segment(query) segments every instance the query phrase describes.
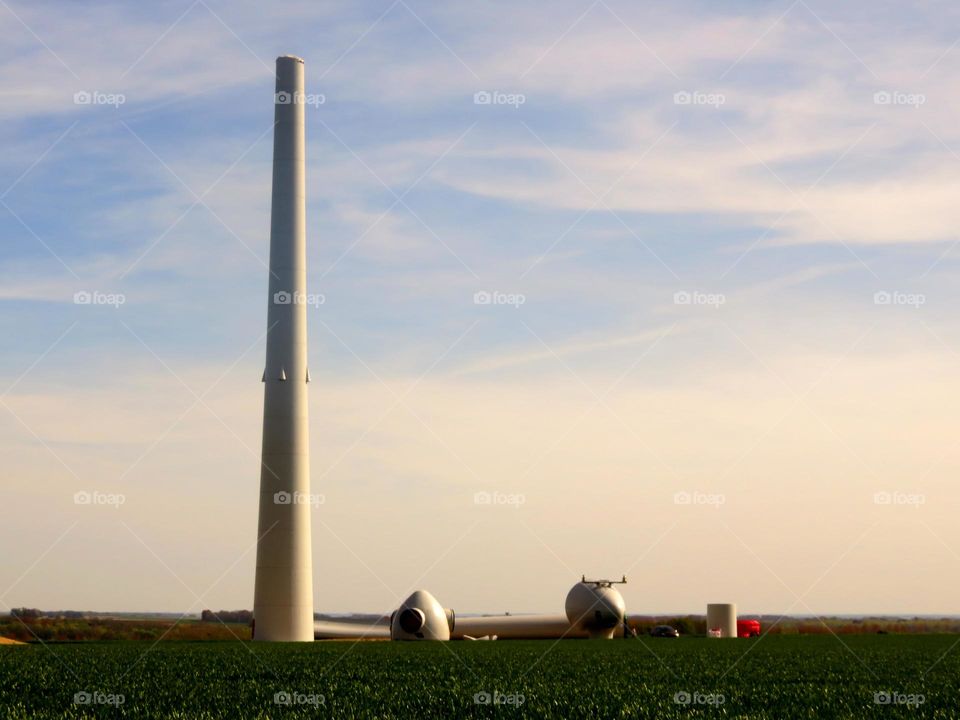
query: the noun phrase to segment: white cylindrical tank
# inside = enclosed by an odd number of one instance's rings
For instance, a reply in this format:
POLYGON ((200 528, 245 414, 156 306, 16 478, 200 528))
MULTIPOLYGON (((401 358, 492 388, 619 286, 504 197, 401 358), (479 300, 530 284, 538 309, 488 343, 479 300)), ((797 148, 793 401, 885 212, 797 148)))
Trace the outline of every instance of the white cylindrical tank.
POLYGON ((591 583, 579 582, 570 589, 565 602, 565 613, 571 626, 587 633, 589 637, 610 639, 623 622, 625 611, 625 605, 621 594, 607 583, 591 583))
POLYGON ((266 354, 259 516, 254 603, 254 641, 312 641, 314 637, 311 542, 311 518, 307 386, 309 379, 307 364, 305 198, 304 62, 299 57, 283 56, 276 60, 276 82, 272 200, 266 354))
POLYGON ((707 630, 708 637, 737 638, 737 621, 736 604, 730 603, 709 603, 707 606, 706 622, 707 630))

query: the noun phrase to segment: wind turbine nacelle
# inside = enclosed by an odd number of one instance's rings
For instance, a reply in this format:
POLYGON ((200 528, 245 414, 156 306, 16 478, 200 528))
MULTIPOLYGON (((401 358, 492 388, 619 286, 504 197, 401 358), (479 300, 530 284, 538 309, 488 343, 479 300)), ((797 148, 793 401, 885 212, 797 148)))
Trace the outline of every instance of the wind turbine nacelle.
POLYGON ((409 596, 391 616, 391 640, 449 640, 455 623, 455 616, 452 610, 442 608, 438 601, 426 590, 418 590, 409 596))
POLYGON ((625 604, 620 592, 605 582, 594 583, 588 582, 578 582, 568 593, 565 604, 566 616, 572 627, 582 631, 592 638, 612 638, 617 628, 622 625, 625 615, 625 604))

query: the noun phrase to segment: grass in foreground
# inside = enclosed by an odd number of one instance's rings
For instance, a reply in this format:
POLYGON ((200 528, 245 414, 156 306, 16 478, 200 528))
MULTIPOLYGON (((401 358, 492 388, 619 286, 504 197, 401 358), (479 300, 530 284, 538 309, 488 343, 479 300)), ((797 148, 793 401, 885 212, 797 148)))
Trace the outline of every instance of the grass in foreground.
POLYGON ((116 717, 157 718, 297 718, 310 717, 377 718, 436 717, 573 718, 747 717, 751 718, 960 717, 956 686, 960 671, 960 638, 953 636, 884 636, 834 637, 771 636, 756 640, 713 641, 704 639, 607 641, 508 641, 468 643, 318 643, 299 645, 271 645, 242 642, 218 643, 139 642, 0 647, 0 706, 8 718, 116 717))

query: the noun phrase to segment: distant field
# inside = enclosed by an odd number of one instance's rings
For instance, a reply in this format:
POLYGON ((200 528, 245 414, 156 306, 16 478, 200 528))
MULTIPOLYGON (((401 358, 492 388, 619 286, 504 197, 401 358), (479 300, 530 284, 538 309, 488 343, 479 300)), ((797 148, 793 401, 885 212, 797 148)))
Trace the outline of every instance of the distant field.
POLYGON ((960 648, 957 636, 846 636, 842 643, 831 636, 774 636, 749 640, 711 640, 696 638, 673 640, 463 642, 455 643, 316 643, 300 645, 267 645, 244 642, 139 642, 0 646, 0 706, 7 718, 117 717, 265 718, 326 717, 363 718, 440 717, 561 718, 750 717, 754 718, 959 717, 960 648))

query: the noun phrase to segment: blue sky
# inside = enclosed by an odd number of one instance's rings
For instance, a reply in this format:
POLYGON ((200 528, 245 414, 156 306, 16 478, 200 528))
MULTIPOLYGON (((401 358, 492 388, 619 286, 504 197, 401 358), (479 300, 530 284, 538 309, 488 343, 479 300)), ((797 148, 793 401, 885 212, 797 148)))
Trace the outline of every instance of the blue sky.
POLYGON ((313 480, 326 499, 314 519, 318 610, 386 610, 415 579, 458 610, 552 610, 578 574, 659 572, 664 582, 625 593, 636 611, 695 610, 718 596, 764 612, 951 612, 959 538, 949 511, 957 500, 952 419, 960 329, 955 318, 960 147, 956 8, 944 3, 907 11, 895 3, 646 3, 598 2, 439 4, 416 2, 257 5, 202 0, 148 4, 4 3, 0 171, 0 313, 4 503, 10 513, 0 538, 19 551, 0 560, 0 600, 9 605, 175 610, 250 606, 266 295, 274 57, 291 52, 306 58, 307 90, 324 100, 307 108, 309 287, 325 299, 310 315, 313 480), (76 506, 77 492, 123 493, 121 508, 76 506), (524 495, 520 508, 476 507, 475 492, 524 495), (77 293, 122 296, 122 305, 75 303, 77 293), (725 498, 720 506, 676 503, 677 493, 725 498), (874 586, 882 569, 902 574, 903 589, 874 586), (476 304, 482 292, 521 298, 512 304, 476 304))

